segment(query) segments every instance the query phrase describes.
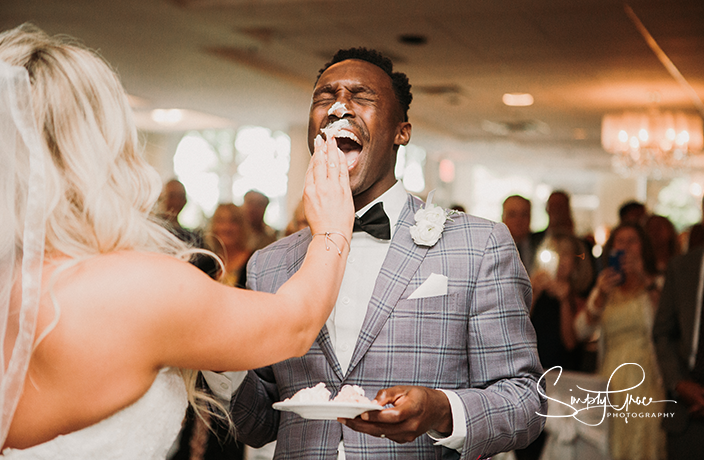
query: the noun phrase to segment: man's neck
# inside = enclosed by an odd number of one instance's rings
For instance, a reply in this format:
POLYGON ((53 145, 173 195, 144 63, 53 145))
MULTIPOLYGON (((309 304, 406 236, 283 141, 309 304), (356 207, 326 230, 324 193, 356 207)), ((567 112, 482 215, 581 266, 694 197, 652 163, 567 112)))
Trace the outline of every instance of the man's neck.
POLYGON ((384 186, 380 184, 376 187, 372 189, 372 188, 353 196, 353 201, 355 209, 355 212, 357 212, 380 197, 396 184, 395 178, 391 183, 384 186))

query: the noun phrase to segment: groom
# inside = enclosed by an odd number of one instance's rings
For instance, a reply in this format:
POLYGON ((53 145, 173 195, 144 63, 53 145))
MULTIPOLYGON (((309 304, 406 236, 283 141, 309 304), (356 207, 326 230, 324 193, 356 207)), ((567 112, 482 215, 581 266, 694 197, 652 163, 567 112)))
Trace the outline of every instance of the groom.
MULTIPOLYGON (((416 212, 426 205, 406 192, 393 174, 398 146, 408 144, 412 130, 406 114, 412 98, 407 76, 392 70, 392 62, 373 50, 353 49, 339 51, 320 73, 313 93, 308 132, 309 149, 313 150, 314 138, 332 123, 340 130, 336 139, 347 160, 356 211, 361 221, 356 227, 366 227, 372 234, 355 231, 340 293, 335 308, 311 349, 303 356, 248 373, 231 400, 231 410, 240 441, 256 447, 277 439, 276 459, 381 459, 388 458, 421 459, 460 458, 473 460, 527 445, 539 435, 545 419, 535 412, 546 413, 546 403, 538 395, 537 383, 542 371, 536 352, 535 335, 528 316, 532 288, 506 226, 463 214, 449 216, 443 231, 421 235, 416 243, 410 234, 416 212), (272 404, 323 381, 334 396, 346 384, 358 385, 388 409, 341 422, 304 419, 294 413, 274 411, 272 404)), ((248 287, 273 293, 300 267, 312 236, 307 228, 254 254, 248 266, 248 287)))

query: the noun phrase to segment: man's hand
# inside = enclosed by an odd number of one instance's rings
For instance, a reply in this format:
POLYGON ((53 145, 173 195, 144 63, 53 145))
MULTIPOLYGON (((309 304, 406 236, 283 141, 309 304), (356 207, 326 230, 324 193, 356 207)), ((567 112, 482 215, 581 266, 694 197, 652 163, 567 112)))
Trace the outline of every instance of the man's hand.
POLYGON ((681 398, 687 405, 691 416, 699 418, 700 417, 704 417, 704 387, 696 382, 689 380, 683 380, 678 383, 676 387, 677 392, 681 398))
POLYGON ((399 443, 410 442, 431 429, 448 436, 452 433, 453 429, 451 407, 446 395, 441 391, 419 386, 396 386, 378 391, 375 402, 381 405, 393 404, 394 407, 378 411, 365 412, 354 419, 337 419, 342 423, 354 430, 375 436, 387 438, 399 443))

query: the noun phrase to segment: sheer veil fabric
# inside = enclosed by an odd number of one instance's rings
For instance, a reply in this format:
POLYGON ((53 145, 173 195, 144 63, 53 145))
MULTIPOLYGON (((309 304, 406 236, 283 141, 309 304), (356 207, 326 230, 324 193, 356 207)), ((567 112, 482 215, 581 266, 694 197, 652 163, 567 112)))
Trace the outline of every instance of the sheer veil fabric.
POLYGON ((29 76, 24 68, 11 66, 0 60, 0 332, 3 344, 2 365, 0 369, 0 447, 4 443, 23 388, 33 346, 40 297, 45 238, 45 158, 33 113, 29 76))

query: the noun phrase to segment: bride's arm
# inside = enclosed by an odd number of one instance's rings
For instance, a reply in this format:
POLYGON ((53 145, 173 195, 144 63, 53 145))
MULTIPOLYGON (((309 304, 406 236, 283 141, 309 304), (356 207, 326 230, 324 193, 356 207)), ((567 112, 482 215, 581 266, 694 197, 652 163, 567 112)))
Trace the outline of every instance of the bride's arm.
POLYGON ((153 349, 163 357, 163 362, 158 364, 200 369, 233 370, 256 368, 306 353, 328 317, 337 297, 347 257, 354 213, 345 159, 332 138, 328 143, 316 141, 316 149, 307 173, 304 194, 305 211, 313 234, 329 232, 329 239, 324 235, 313 236, 303 266, 274 294, 270 294, 230 288, 214 282, 186 264, 174 262, 160 275, 158 284, 164 283, 160 290, 167 298, 157 310, 156 327, 158 332, 152 335, 153 349), (326 152, 332 152, 328 161, 326 152))

